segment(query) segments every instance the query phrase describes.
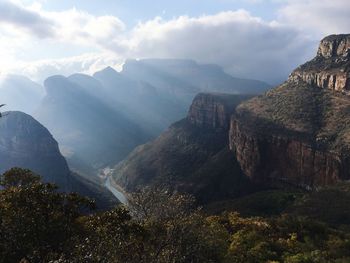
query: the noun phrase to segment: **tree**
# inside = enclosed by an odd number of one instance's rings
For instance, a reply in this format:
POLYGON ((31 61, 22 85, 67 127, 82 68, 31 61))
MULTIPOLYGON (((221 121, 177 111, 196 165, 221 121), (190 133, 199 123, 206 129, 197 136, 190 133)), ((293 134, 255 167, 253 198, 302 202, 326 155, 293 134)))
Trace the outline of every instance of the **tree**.
POLYGON ((70 244, 73 237, 78 229, 76 221, 82 214, 83 209, 89 208, 93 205, 91 201, 75 194, 67 194, 58 192, 56 185, 42 183, 39 176, 28 170, 17 168, 13 168, 1 176, 1 186, 4 188, 0 192, 0 262, 18 262, 24 258, 31 262, 44 262, 64 252, 70 244))

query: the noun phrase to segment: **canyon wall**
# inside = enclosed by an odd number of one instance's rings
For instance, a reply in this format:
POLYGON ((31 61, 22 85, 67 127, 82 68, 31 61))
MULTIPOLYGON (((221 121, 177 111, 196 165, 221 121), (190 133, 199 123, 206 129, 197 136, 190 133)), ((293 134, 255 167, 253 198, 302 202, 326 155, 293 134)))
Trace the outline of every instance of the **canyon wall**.
POLYGON ((244 173, 254 181, 272 186, 289 185, 310 189, 335 183, 340 180, 350 180, 349 143, 348 135, 350 130, 349 114, 350 96, 346 94, 350 89, 350 61, 349 57, 350 41, 350 35, 332 35, 322 40, 315 58, 296 69, 285 83, 261 96, 241 104, 231 118, 229 136, 230 148, 234 153, 244 173))

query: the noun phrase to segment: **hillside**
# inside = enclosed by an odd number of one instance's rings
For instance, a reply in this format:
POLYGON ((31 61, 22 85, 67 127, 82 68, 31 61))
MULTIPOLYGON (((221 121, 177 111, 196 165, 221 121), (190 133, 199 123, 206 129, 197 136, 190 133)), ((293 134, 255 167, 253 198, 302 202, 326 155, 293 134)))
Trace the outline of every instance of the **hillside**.
POLYGON ((124 158, 133 148, 141 143, 145 142, 148 137, 137 124, 131 121, 121 113, 114 110, 98 98, 92 95, 82 87, 62 76, 55 76, 45 80, 45 86, 47 94, 43 100, 35 116, 41 122, 50 130, 57 139, 64 154, 75 169, 81 167, 88 166, 94 169, 103 168, 111 163, 116 163, 124 158))
POLYGON ((44 180, 47 182, 52 182, 57 184, 65 190, 71 190, 70 172, 66 161, 59 151, 58 144, 46 128, 29 115, 21 112, 7 112, 7 115, 0 119, 0 161, 1 159, 0 174, 13 167, 21 167, 33 170, 35 172, 42 175, 44 180))
POLYGON ((230 147, 236 154, 242 168, 247 175, 254 180, 270 184, 292 185, 304 188, 313 188, 334 183, 340 180, 346 180, 350 178, 349 170, 350 122, 350 97, 346 95, 350 72, 350 59, 348 51, 350 35, 333 35, 322 40, 316 58, 297 68, 290 76, 286 82, 263 95, 241 104, 231 122, 230 135, 230 147))
POLYGON ((252 187, 243 175, 239 166, 234 157, 228 148, 228 128, 230 115, 234 112, 236 105, 250 97, 241 95, 207 94, 202 93, 196 96, 189 111, 187 118, 175 123, 166 131, 153 141, 138 147, 122 162, 116 166, 113 176, 114 181, 127 191, 133 191, 143 186, 161 184, 165 184, 177 190, 193 193, 203 203, 219 199, 234 197, 250 191, 252 187))
POLYGON ((11 111, 6 113, 0 120, 0 174, 14 167, 19 167, 29 169, 41 176, 44 182, 56 183, 60 190, 69 192, 74 191, 89 197, 95 199, 99 208, 103 209, 112 207, 117 202, 113 196, 105 189, 97 184, 88 181, 77 174, 71 172, 64 157, 60 153, 57 142, 46 128, 31 116, 24 113, 11 111))

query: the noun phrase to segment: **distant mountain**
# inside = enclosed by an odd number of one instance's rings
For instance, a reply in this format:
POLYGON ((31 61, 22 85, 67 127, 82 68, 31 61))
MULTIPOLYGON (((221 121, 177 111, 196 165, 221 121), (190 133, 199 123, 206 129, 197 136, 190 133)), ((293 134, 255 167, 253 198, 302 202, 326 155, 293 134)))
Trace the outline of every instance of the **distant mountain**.
POLYGON ((155 87, 143 80, 136 80, 116 71, 109 67, 94 74, 94 78, 98 80, 103 84, 105 96, 117 111, 121 111, 132 120, 138 123, 142 127, 154 136, 156 136, 167 127, 175 120, 182 118, 184 113, 184 105, 178 103, 174 97, 155 87))
POLYGON ((47 93, 35 115, 54 135, 60 143, 61 150, 68 159, 70 166, 76 171, 86 174, 95 173, 99 169, 108 166, 113 166, 126 157, 136 146, 156 137, 172 123, 185 117, 187 110, 196 94, 202 91, 236 93, 243 91, 261 93, 269 86, 265 83, 257 81, 236 79, 225 73, 220 67, 213 65, 201 65, 189 60, 148 60, 134 61, 130 60, 125 63, 122 71, 118 72, 109 66, 91 76, 80 74, 75 74, 68 77, 54 76, 47 79, 44 84, 47 93))
POLYGON ((0 119, 0 174, 11 168, 16 167, 29 169, 41 176, 44 181, 57 184, 60 190, 67 191, 74 191, 89 197, 95 199, 99 208, 109 208, 117 202, 113 196, 106 190, 102 187, 87 180, 76 174, 71 173, 66 161, 60 152, 56 141, 47 129, 32 117, 24 113, 15 111, 5 113, 7 114, 0 119))
POLYGON ((250 191, 253 187, 243 174, 235 157, 228 149, 228 133, 230 118, 236 107, 240 102, 251 97, 246 95, 200 94, 194 99, 187 118, 174 124, 166 131, 153 141, 138 147, 122 162, 115 167, 113 178, 115 182, 127 191, 131 191, 148 185, 161 184, 167 184, 176 189, 194 194, 200 202, 204 203, 238 196, 250 191))
POLYGON ((37 106, 44 95, 44 90, 42 86, 38 84, 23 76, 17 75, 5 75, 0 77, 0 93, 1 103, 6 103, 9 110, 23 111, 29 114, 32 114, 37 106))
POLYGON ((261 81, 247 79, 235 78, 225 72, 220 66, 212 64, 207 64, 201 65, 192 60, 170 59, 145 59, 141 60, 128 60, 123 67, 122 73, 135 79, 142 79, 157 87, 174 91, 175 89, 186 93, 211 92, 215 92, 241 94, 260 94, 270 88, 271 86, 261 81), (169 84, 164 86, 164 82, 169 84))
POLYGON ((70 160, 79 160, 80 164, 86 164, 95 169, 104 167, 112 163, 116 163, 122 159, 137 145, 146 141, 147 137, 137 124, 130 121, 121 113, 116 111, 104 102, 91 94, 86 85, 82 87, 69 79, 62 76, 54 76, 47 79, 44 84, 46 89, 47 94, 43 100, 35 115, 53 134, 57 138, 64 153, 70 160))

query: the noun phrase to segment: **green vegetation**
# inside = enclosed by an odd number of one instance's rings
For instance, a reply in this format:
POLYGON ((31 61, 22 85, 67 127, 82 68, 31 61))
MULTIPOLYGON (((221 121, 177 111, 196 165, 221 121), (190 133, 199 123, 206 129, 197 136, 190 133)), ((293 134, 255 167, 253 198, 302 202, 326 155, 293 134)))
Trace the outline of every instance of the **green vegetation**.
POLYGON ((217 215, 209 215, 195 206, 195 201, 192 196, 167 191, 162 188, 146 188, 133 194, 128 209, 121 206, 105 212, 94 212, 94 205, 92 201, 74 194, 60 193, 54 185, 42 183, 40 177, 27 170, 14 168, 1 176, 0 204, 0 262, 76 262, 171 263, 220 262, 224 263, 241 262, 350 262, 350 232, 347 226, 350 222, 343 219, 349 215, 349 185, 345 184, 324 189, 314 193, 268 191, 255 194, 233 201, 230 208, 240 210, 247 203, 246 218, 236 212, 227 211, 217 215), (330 220, 326 212, 332 206, 330 200, 336 205, 328 214, 334 213, 335 217, 330 220), (257 205, 260 199, 263 209, 257 205), (265 212, 263 218, 258 212, 265 212))
POLYGON ((268 135, 272 134, 306 141, 322 149, 326 149, 347 154, 350 147, 350 117, 350 102, 347 95, 337 92, 312 86, 304 82, 286 81, 285 83, 269 91, 263 96, 258 96, 241 104, 237 108, 237 116, 242 123, 252 131, 268 135))
POLYGON ((172 126, 154 141, 138 147, 122 162, 117 165, 113 176, 116 182, 129 192, 133 192, 139 187, 154 185, 161 183, 166 183, 179 190, 193 194, 201 204, 208 203, 214 201, 237 197, 252 191, 251 189, 254 188, 243 174, 237 161, 228 148, 228 137, 226 131, 217 131, 213 129, 204 129, 191 124, 186 118, 172 125, 172 126))

